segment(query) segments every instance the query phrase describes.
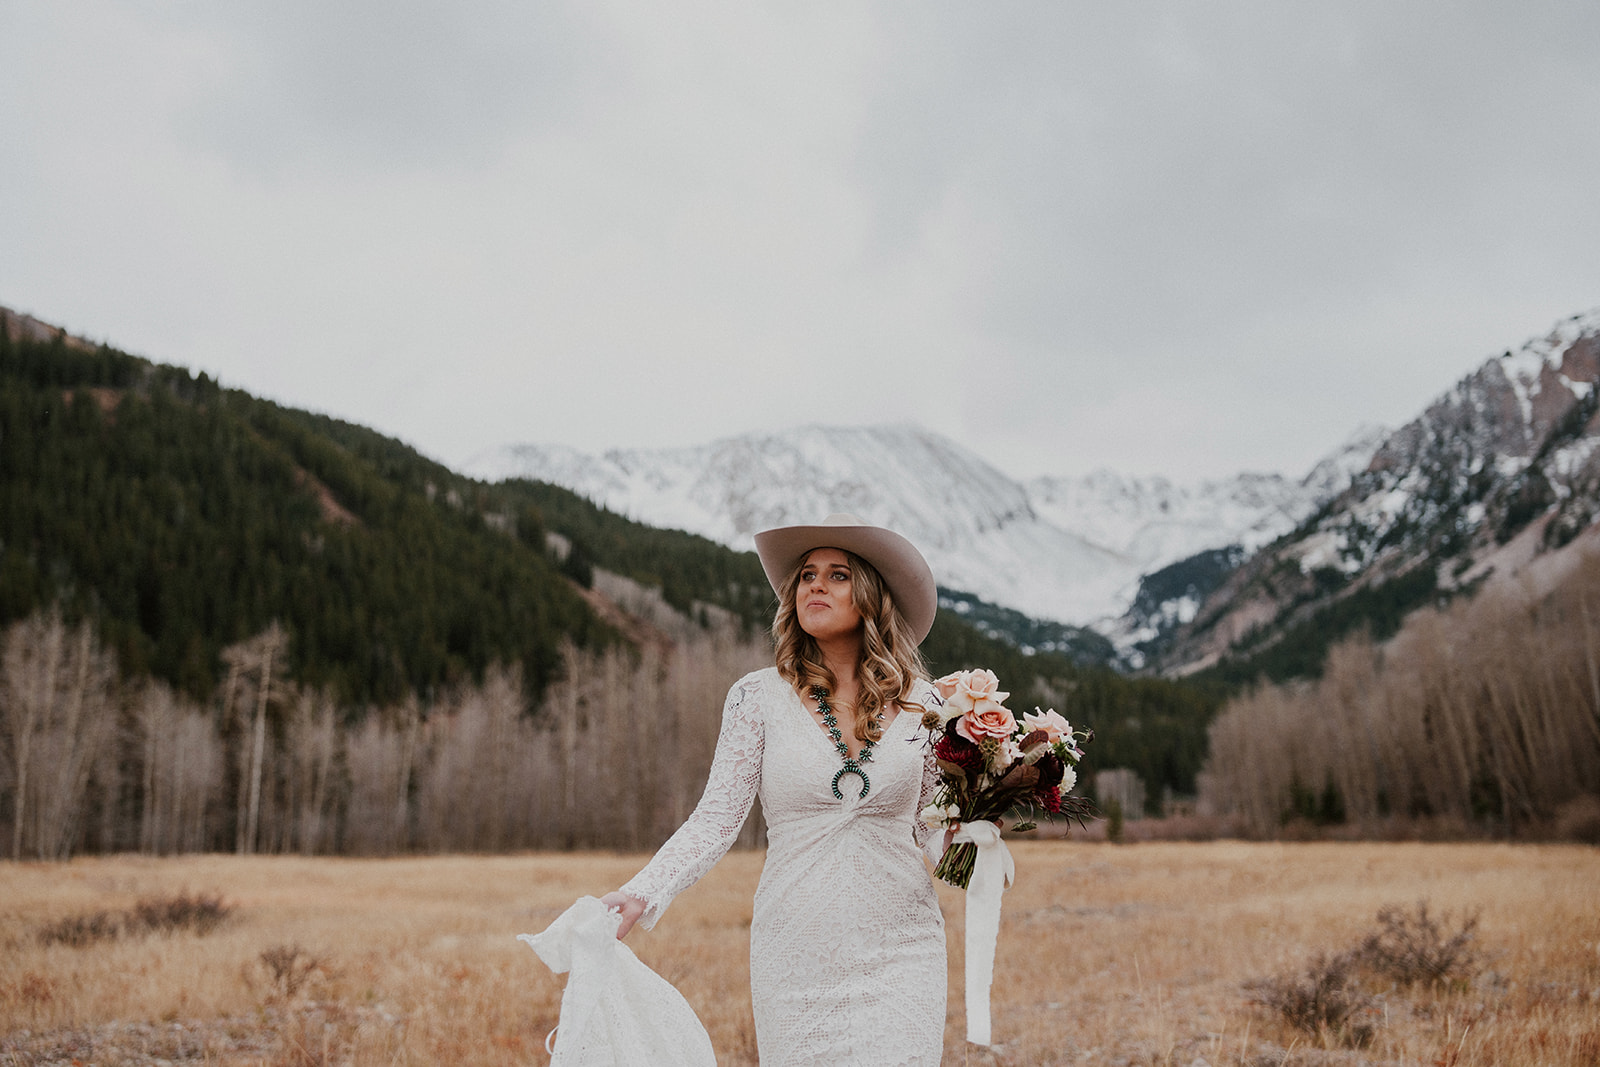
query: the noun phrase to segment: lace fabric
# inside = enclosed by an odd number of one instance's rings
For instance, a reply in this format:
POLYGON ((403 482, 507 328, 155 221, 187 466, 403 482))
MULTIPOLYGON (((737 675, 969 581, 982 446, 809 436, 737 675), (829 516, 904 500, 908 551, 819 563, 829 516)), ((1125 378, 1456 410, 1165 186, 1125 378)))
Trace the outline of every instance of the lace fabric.
MULTIPOLYGON (((903 710, 888 724, 867 768, 872 784, 867 797, 860 799, 855 777, 842 779, 843 800, 833 797, 831 782, 841 763, 830 739, 774 667, 744 677, 730 689, 706 792, 691 816, 623 891, 647 904, 641 922, 653 927, 675 896, 703 876, 730 847, 759 793, 768 825, 768 848, 751 927, 751 979, 758 1043, 762 1064, 934 1064, 941 1057, 947 984, 943 922, 921 849, 940 844, 917 817, 937 783, 937 771, 916 709, 903 710)), ((928 687, 918 699, 928 705, 937 699, 928 687)))

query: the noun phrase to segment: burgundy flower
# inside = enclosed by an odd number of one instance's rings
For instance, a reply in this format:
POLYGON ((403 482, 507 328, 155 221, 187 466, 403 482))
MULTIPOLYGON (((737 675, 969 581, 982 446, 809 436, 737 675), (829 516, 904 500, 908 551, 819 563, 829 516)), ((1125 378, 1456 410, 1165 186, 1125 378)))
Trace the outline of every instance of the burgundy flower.
POLYGON ((1039 802, 1046 812, 1055 815, 1060 814, 1062 809, 1062 798, 1058 786, 1053 785, 1047 788, 1040 789, 1037 795, 1039 802))
POLYGON ((1035 765, 1040 773, 1040 787, 1053 787, 1059 785, 1063 779, 1064 773, 1064 762, 1052 752, 1041 756, 1035 765))
POLYGON ((957 735, 948 734, 934 744, 934 754, 936 759, 958 766, 966 770, 973 770, 981 768, 983 764, 983 755, 976 745, 957 735))

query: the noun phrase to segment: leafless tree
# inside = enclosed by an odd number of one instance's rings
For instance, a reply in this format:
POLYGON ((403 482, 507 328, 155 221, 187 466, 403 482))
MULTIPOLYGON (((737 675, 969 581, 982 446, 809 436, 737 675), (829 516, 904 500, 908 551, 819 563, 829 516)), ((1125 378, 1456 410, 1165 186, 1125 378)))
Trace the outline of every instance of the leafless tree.
POLYGON ((69 630, 56 610, 15 623, 7 632, 1 665, 0 706, 14 786, 12 840, 12 858, 20 858, 26 850, 43 859, 57 859, 69 856, 79 835, 90 777, 106 746, 114 740, 117 723, 116 667, 112 654, 101 648, 90 622, 69 630))
POLYGON ((1379 649, 1361 635, 1331 649, 1322 678, 1314 684, 1264 685, 1231 701, 1213 724, 1203 799, 1211 811, 1242 816, 1259 834, 1273 834, 1289 810, 1292 790, 1332 785, 1348 820, 1375 829, 1392 820, 1432 819, 1463 827, 1476 824, 1509 834, 1550 825, 1563 808, 1600 794, 1600 675, 1591 605, 1600 603, 1600 559, 1590 556, 1548 589, 1517 581, 1493 582, 1472 599, 1412 613, 1398 634, 1379 649))
POLYGON ((141 812, 138 840, 141 851, 157 854, 200 851, 207 847, 212 814, 217 798, 223 766, 221 741, 210 716, 198 706, 176 694, 162 682, 150 681, 144 685, 133 710, 138 729, 141 764, 141 812))
POLYGON ((236 851, 244 855, 258 849, 263 797, 263 781, 268 763, 268 712, 274 701, 284 697, 285 657, 289 637, 276 620, 262 633, 225 649, 222 655, 229 667, 223 697, 225 719, 245 715, 244 705, 249 704, 250 715, 239 750, 239 785, 236 809, 236 851), (252 700, 239 699, 244 695, 254 696, 252 700), (254 683, 247 689, 246 681, 254 683))

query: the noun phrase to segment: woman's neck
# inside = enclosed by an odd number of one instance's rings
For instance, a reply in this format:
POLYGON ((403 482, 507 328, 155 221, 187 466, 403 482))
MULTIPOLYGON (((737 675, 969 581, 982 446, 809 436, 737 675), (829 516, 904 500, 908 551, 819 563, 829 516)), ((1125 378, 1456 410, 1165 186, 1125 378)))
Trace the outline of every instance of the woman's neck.
POLYGON ((858 633, 824 642, 818 641, 817 645, 823 664, 835 678, 834 698, 836 702, 854 705, 857 689, 857 670, 861 656, 861 643, 858 633))

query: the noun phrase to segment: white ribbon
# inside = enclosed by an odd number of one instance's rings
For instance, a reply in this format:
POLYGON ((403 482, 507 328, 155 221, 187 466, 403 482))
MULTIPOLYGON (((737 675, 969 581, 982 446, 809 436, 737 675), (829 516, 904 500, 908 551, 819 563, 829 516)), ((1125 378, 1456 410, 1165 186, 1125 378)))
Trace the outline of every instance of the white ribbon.
POLYGON ((999 828, 992 822, 980 820, 960 825, 950 843, 971 842, 977 849, 973 871, 967 890, 965 947, 965 991, 967 1022, 967 1041, 987 1047, 991 1039, 990 995, 1003 892, 1011 887, 1015 876, 1014 861, 1001 837, 999 828))

